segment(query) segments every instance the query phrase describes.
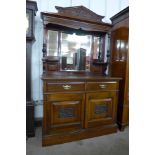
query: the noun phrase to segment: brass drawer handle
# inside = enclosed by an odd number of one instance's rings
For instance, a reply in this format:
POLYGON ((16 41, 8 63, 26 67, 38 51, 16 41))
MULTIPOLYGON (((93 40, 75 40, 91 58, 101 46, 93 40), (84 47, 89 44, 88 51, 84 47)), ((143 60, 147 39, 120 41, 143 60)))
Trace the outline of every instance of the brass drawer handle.
POLYGON ((106 85, 102 85, 104 84, 100 85, 99 84, 100 88, 104 89, 105 87, 106 89, 106 85))
POLYGON ((71 89, 71 85, 63 85, 63 87, 66 91, 67 90, 71 89))

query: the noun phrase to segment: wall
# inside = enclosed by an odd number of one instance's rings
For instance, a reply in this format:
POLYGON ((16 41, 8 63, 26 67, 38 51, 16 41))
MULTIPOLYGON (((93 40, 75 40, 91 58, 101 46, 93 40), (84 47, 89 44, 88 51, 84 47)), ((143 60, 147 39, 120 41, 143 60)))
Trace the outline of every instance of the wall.
POLYGON ((32 98, 35 102, 35 118, 39 118, 43 116, 43 112, 42 99, 43 99, 42 92, 42 83, 41 79, 42 71, 42 54, 43 34, 43 26, 42 21, 40 17, 40 12, 45 11, 52 12, 56 12, 55 6, 64 6, 62 7, 75 6, 82 5, 88 8, 98 14, 106 17, 102 20, 105 22, 111 23, 110 19, 109 18, 128 6, 128 0, 36 0, 38 8, 38 10, 37 14, 35 18, 35 36, 36 40, 33 45, 32 50, 32 98))

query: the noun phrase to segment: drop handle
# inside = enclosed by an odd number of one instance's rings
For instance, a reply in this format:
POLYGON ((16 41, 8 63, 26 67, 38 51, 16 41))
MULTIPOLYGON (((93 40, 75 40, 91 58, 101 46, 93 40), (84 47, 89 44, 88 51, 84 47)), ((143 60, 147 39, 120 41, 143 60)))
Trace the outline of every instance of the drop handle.
POLYGON ((63 87, 66 91, 67 90, 71 89, 71 85, 63 85, 63 87))
POLYGON ((98 86, 101 86, 99 87, 103 89, 106 88, 106 85, 102 84, 98 86))

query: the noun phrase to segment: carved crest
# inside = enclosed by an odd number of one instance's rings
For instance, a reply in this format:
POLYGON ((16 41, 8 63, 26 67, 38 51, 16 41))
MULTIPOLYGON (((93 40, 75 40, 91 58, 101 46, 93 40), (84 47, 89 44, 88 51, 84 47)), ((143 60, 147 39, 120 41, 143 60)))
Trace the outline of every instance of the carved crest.
POLYGON ((108 32, 112 25, 108 23, 105 23, 101 20, 105 17, 97 14, 87 8, 83 6, 67 7, 63 7, 55 6, 55 7, 58 11, 58 13, 46 12, 41 12, 41 16, 43 20, 44 26, 46 25, 50 26, 53 25, 57 25, 65 27, 68 27, 76 30, 80 30, 96 32, 104 32, 104 33, 108 32))
POLYGON ((75 17, 78 18, 88 20, 99 22, 102 22, 102 18, 103 20, 104 16, 99 15, 95 13, 87 8, 83 6, 67 7, 62 7, 56 6, 54 7, 58 10, 58 14, 61 14, 67 16, 71 16, 75 18, 75 17))

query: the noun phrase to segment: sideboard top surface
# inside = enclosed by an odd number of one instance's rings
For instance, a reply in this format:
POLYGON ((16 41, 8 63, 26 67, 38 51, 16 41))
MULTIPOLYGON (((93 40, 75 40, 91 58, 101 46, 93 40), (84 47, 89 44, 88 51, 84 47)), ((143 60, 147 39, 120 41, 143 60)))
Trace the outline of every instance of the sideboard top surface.
POLYGON ((69 81, 73 80, 92 81, 97 81, 95 80, 99 81, 97 80, 102 81, 100 80, 108 81, 115 80, 113 81, 118 81, 122 79, 123 78, 115 77, 104 76, 100 74, 96 74, 95 76, 95 74, 85 73, 78 73, 66 72, 68 73, 62 72, 64 73, 59 72, 55 72, 53 73, 44 73, 41 78, 43 79, 41 80, 51 80, 56 81, 71 80, 69 81))

